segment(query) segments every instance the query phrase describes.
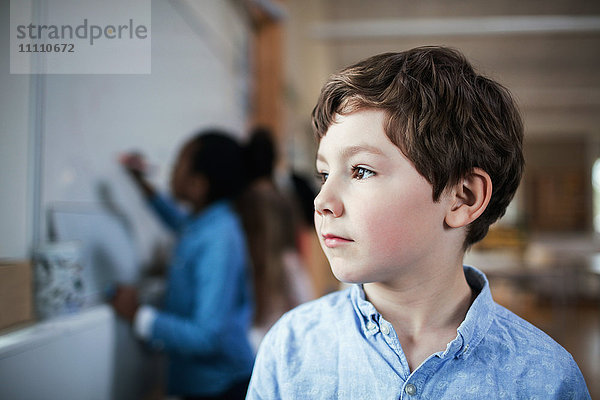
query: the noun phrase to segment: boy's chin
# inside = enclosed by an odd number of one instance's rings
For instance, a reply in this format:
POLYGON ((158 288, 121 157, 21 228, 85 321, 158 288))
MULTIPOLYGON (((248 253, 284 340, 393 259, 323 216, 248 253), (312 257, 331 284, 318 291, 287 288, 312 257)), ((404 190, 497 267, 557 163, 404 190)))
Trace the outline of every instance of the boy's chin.
POLYGON ((335 278, 341 282, 345 284, 360 284, 365 283, 369 280, 361 274, 355 271, 351 271, 346 268, 337 268, 332 266, 332 271, 335 278))

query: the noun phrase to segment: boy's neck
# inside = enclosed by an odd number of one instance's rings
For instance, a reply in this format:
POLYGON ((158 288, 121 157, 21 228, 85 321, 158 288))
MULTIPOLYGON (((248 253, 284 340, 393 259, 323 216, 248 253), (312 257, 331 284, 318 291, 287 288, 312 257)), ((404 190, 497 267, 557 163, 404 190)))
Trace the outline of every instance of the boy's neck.
POLYGON ((443 351, 448 343, 456 337, 458 327, 464 319, 474 297, 464 275, 461 262, 453 268, 430 269, 426 271, 414 271, 411 275, 393 284, 375 283, 364 284, 364 288, 367 298, 375 307, 383 317, 393 325, 408 361, 411 371, 415 368, 430 355, 438 351, 443 351))

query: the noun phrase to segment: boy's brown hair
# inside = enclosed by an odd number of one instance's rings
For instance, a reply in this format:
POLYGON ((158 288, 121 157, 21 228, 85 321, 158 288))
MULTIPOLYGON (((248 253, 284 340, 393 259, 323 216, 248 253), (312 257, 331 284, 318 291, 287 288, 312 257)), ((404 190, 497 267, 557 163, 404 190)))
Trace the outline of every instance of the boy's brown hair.
POLYGON ((508 90, 496 82, 478 74, 462 54, 454 49, 428 46, 397 53, 385 53, 365 59, 331 76, 324 86, 312 115, 313 128, 319 140, 325 135, 331 124, 335 123, 336 114, 345 115, 360 109, 373 108, 386 112, 385 133, 415 166, 416 170, 433 185, 433 201, 438 201, 444 190, 458 183, 475 168, 481 168, 490 175, 493 187, 491 199, 484 213, 469 225, 464 244, 466 248, 485 237, 491 224, 503 215, 518 186, 524 166, 522 150, 523 125, 518 108, 508 90))

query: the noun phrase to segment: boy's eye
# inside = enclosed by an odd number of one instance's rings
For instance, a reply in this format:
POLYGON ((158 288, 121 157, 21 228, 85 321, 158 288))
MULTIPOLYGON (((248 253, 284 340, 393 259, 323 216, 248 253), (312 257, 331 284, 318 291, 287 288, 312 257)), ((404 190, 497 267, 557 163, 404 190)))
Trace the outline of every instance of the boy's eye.
POLYGON ((329 174, 325 172, 318 172, 316 175, 319 180, 321 184, 324 184, 327 179, 329 174))
POLYGON ((365 179, 375 175, 375 172, 363 167, 356 166, 352 168, 352 177, 359 180, 365 179))

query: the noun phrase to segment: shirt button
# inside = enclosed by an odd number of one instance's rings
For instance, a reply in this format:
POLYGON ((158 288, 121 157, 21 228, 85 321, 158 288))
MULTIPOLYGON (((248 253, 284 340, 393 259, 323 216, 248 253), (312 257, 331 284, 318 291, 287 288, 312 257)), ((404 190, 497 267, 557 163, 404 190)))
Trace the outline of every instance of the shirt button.
POLYGON ((369 331, 375 330, 377 328, 376 324, 371 321, 369 321, 366 326, 369 331))
POLYGON ((414 384, 408 383, 405 387, 405 389, 404 389, 407 394, 411 396, 415 395, 417 391, 416 387, 414 384))
POLYGON ((388 335, 390 332, 390 328, 386 325, 382 325, 381 328, 381 332, 386 335, 388 335))

